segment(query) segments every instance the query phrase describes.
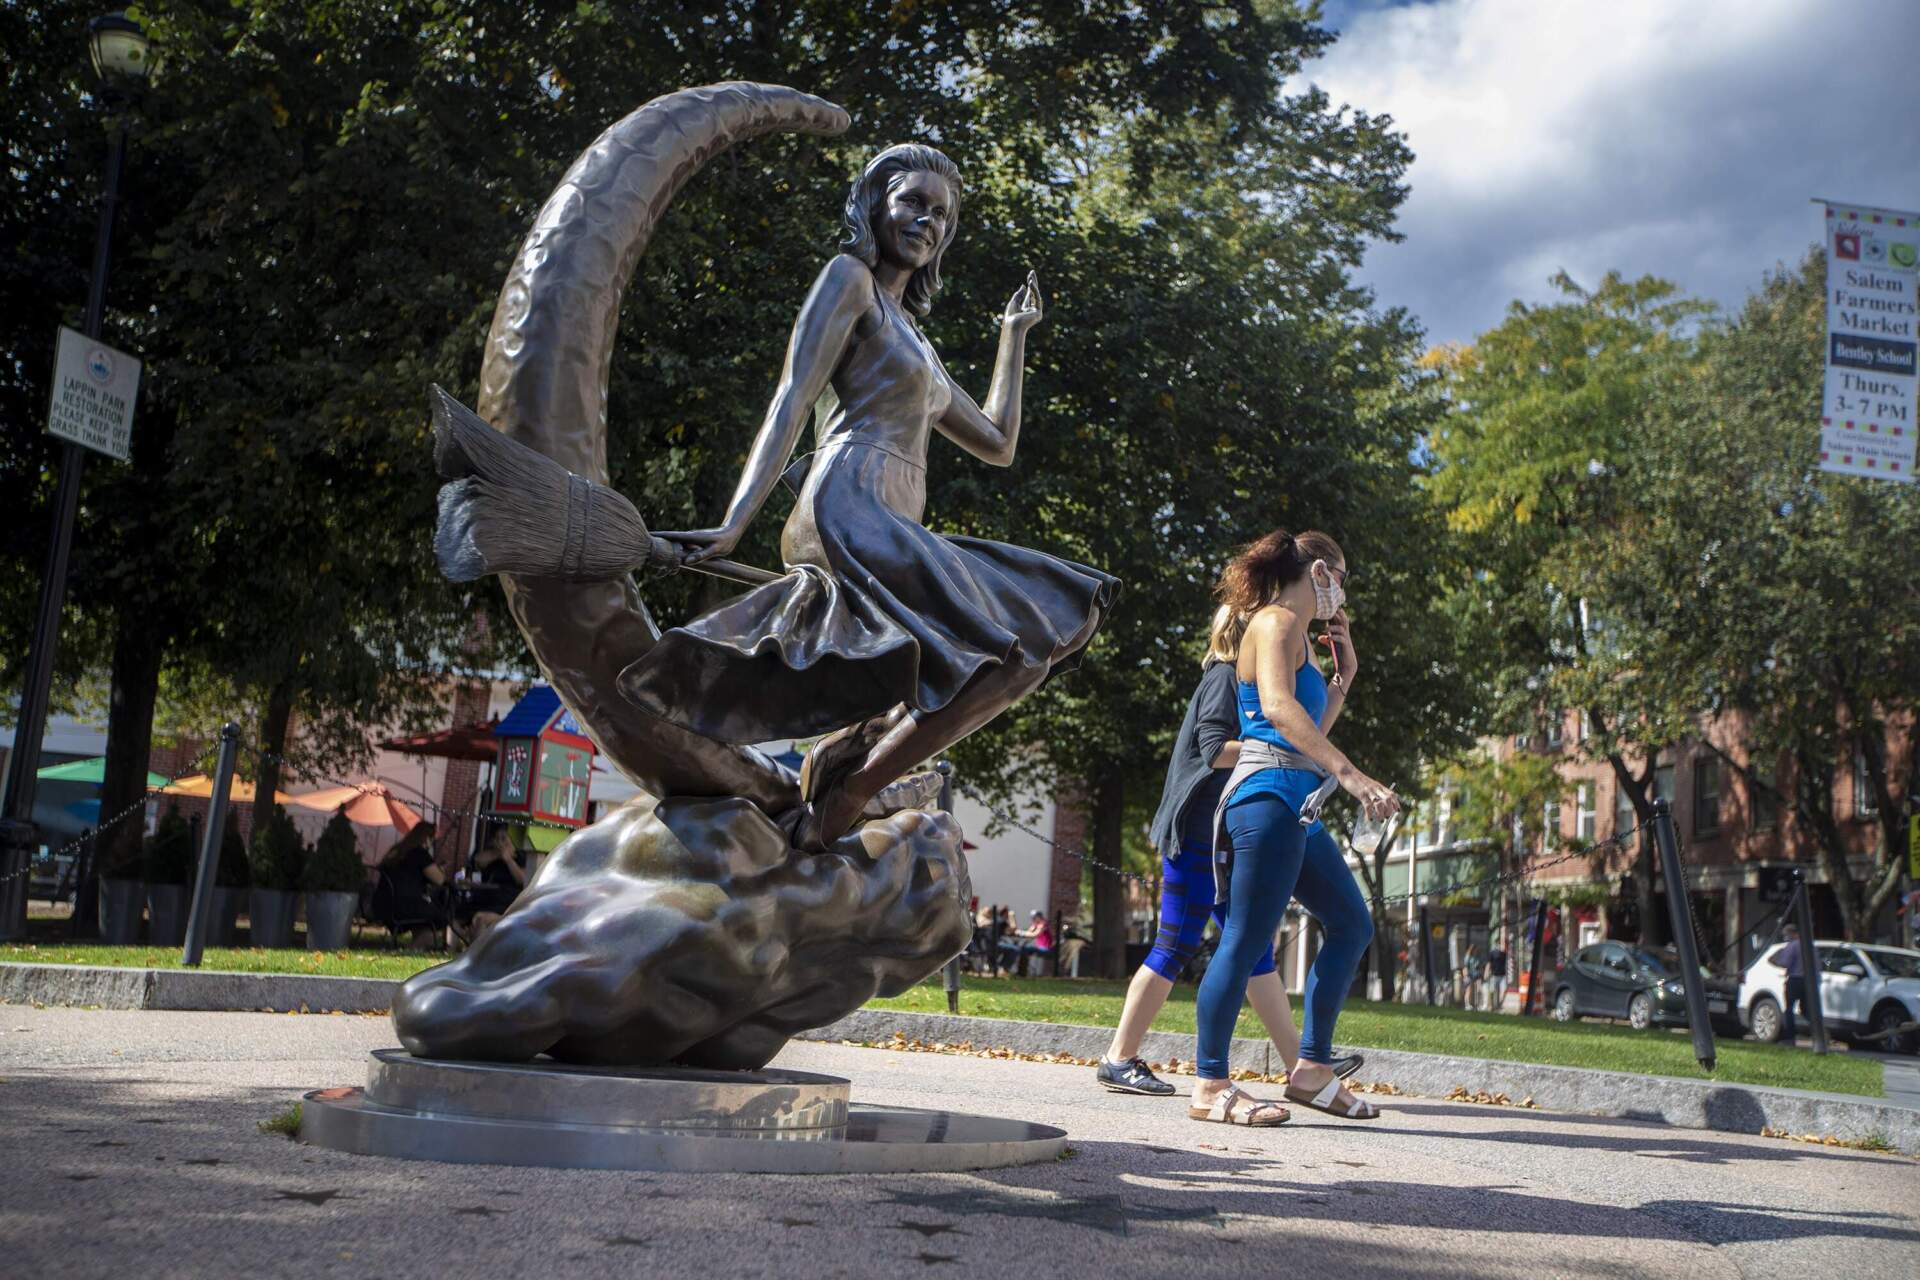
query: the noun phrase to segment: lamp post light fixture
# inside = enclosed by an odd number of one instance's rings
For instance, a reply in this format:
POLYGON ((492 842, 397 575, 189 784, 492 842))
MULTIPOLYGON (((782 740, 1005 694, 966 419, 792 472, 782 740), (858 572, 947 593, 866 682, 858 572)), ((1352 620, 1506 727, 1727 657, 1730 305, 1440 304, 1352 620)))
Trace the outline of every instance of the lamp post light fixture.
MULTIPOLYGON (((52 533, 18 713, 16 734, 0 808, 0 941, 24 934, 32 860, 40 842, 32 816, 53 670, 85 454, 81 446, 68 440, 62 445, 52 533)), ((121 11, 94 18, 88 25, 89 56, 98 77, 98 98, 114 116, 83 332, 98 340, 103 326, 106 283, 125 152, 126 126, 120 110, 136 101, 150 74, 153 51, 144 28, 121 11)), ((81 886, 75 885, 76 911, 81 901, 81 886)))
POLYGON ((144 85, 150 73, 150 41, 144 29, 123 12, 115 12, 92 19, 87 26, 91 61, 96 74, 110 92, 136 91, 144 85))

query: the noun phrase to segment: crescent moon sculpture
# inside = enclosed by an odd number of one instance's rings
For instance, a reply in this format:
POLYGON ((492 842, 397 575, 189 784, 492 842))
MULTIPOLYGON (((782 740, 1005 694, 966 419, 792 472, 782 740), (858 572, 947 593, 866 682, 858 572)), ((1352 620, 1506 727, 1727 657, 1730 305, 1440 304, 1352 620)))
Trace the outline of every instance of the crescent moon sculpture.
MULTIPOLYGON (((739 82, 682 90, 653 100, 607 129, 569 168, 540 212, 509 269, 486 344, 477 411, 494 428, 593 484, 607 485, 608 373, 623 294, 657 224, 676 194, 708 162, 734 144, 781 131, 830 136, 845 132, 851 120, 843 109, 817 97, 779 86, 739 82)), ((615 685, 621 672, 651 649, 661 635, 629 574, 585 582, 507 573, 502 580, 510 609, 542 671, 609 760, 653 795, 739 796, 777 815, 798 799, 794 781, 754 749, 723 745, 640 711, 615 685)))
POLYGON ((905 991, 962 949, 970 936, 969 883, 959 827, 949 815, 905 804, 823 854, 802 853, 772 820, 798 802, 797 779, 750 746, 728 745, 651 715, 620 692, 616 679, 661 638, 627 569, 662 553, 636 512, 606 486, 607 378, 623 289, 672 196, 712 157, 736 142, 779 131, 834 135, 849 125, 840 107, 783 87, 738 83, 680 91, 652 101, 605 131, 563 176, 516 255, 488 334, 477 417, 435 389, 436 461, 447 478, 435 550, 453 577, 500 571, 511 610, 543 672, 607 756, 650 794, 565 839, 501 920, 462 956, 406 981, 392 1008, 399 1039, 415 1056, 525 1061, 544 1053, 569 1062, 747 1068, 765 1065, 794 1032, 831 1023, 876 995, 905 991), (514 530, 514 501, 545 501, 545 514, 514 530), (595 546, 583 546, 587 515, 597 512, 595 546))

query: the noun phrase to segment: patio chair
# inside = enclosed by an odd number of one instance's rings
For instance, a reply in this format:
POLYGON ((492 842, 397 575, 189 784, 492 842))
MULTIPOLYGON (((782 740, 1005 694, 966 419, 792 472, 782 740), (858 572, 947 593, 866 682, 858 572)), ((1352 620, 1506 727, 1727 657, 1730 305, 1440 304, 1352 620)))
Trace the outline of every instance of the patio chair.
POLYGON ((432 929, 438 947, 445 946, 444 929, 447 922, 445 912, 429 903, 403 901, 390 874, 383 870, 378 873, 366 913, 370 922, 386 929, 393 949, 399 950, 401 932, 424 928, 432 929))

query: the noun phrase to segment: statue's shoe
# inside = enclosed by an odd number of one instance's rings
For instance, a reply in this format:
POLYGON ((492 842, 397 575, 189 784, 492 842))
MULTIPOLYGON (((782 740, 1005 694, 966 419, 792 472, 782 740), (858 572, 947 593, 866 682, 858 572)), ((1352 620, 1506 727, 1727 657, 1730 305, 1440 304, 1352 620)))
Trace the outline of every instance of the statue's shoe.
POLYGON ((800 794, 803 801, 816 802, 827 793, 846 775, 859 767, 872 749, 907 713, 906 707, 901 705, 886 713, 832 732, 819 739, 807 753, 800 771, 800 794))
POLYGON ((942 776, 936 771, 928 770, 907 775, 889 784, 867 802, 862 811, 862 819, 883 818, 906 809, 934 810, 938 808, 943 782, 942 776))

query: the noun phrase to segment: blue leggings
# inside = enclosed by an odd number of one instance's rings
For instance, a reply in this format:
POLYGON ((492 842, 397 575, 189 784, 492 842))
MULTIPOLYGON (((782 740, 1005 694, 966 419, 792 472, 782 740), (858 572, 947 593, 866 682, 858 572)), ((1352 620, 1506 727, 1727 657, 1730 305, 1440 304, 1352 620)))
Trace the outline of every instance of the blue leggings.
MULTIPOLYGON (((1177 858, 1163 858, 1163 891, 1159 926, 1154 946, 1143 966, 1173 983, 1197 953, 1207 920, 1212 917, 1224 931, 1224 912, 1216 905, 1210 846, 1183 843, 1177 858)), ((1254 964, 1249 976, 1259 976, 1276 970, 1272 944, 1254 964)))
POLYGON ((1359 887, 1331 837, 1322 831, 1307 837, 1293 808, 1276 796, 1262 794, 1228 807, 1226 821, 1235 852, 1224 933, 1197 994, 1197 1075, 1210 1080, 1228 1079, 1228 1058, 1233 1032, 1257 954, 1270 946, 1289 900, 1294 898, 1321 923, 1324 937, 1306 985, 1300 1059, 1323 1064, 1331 1062, 1334 1026, 1361 957, 1373 936, 1372 921, 1359 887))

